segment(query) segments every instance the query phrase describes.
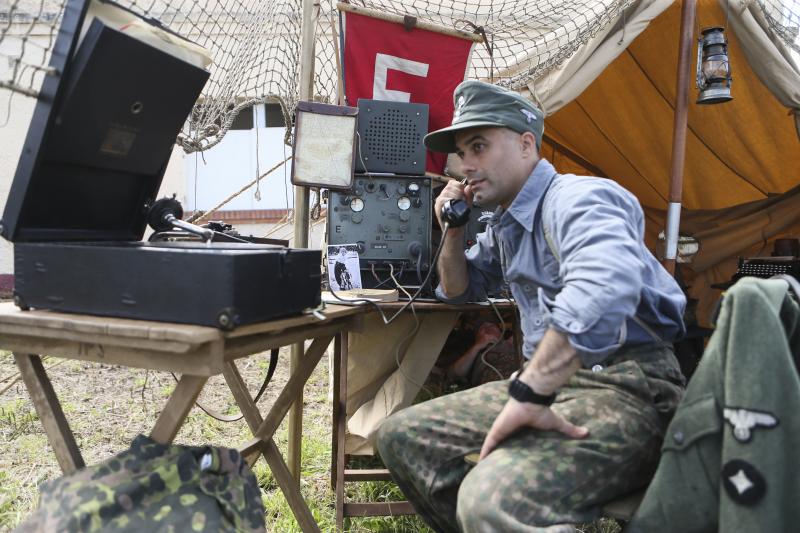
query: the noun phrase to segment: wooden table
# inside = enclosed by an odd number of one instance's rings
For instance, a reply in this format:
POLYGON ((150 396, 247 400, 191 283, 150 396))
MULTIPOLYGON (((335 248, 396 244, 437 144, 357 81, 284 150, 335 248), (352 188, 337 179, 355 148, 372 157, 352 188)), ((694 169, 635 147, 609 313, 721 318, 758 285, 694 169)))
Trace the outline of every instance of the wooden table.
POLYGON ((165 444, 173 440, 209 377, 222 373, 254 437, 239 449, 251 465, 263 454, 303 531, 320 531, 299 490, 299 482, 293 478, 273 439, 274 434, 295 399, 300 393, 331 341, 349 329, 366 308, 327 305, 324 320, 306 315, 243 326, 231 332, 201 326, 68 314, 36 310, 23 312, 10 303, 0 303, 0 349, 12 351, 27 389, 63 472, 68 473, 84 466, 84 462, 54 390, 42 364, 40 354, 73 359, 179 373, 181 377, 152 429, 151 438, 165 444), (312 339, 301 360, 264 418, 258 410, 235 364, 236 359, 312 339))

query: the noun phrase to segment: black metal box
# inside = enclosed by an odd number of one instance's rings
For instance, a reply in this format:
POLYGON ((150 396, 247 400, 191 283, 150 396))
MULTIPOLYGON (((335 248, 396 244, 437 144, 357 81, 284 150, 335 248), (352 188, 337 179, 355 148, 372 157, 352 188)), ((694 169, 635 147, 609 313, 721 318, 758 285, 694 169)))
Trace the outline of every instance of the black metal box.
POLYGON ((318 305, 320 296, 320 251, 289 249, 266 245, 215 243, 211 245, 189 242, 121 243, 16 243, 15 248, 15 290, 19 305, 90 314, 214 326, 226 329, 301 311, 306 307, 318 305))
POLYGON ((226 328, 296 313, 320 304, 321 252, 251 244, 167 242, 142 243, 149 210, 158 192, 175 139, 210 74, 203 68, 136 39, 96 18, 82 31, 89 3, 85 0, 68 1, 47 74, 32 119, 3 216, 0 234, 15 244, 15 297, 20 307, 215 326, 226 328))
POLYGON ((356 160, 356 170, 360 173, 387 173, 417 175, 423 175, 425 171, 426 152, 423 140, 427 133, 429 110, 429 106, 424 104, 363 99, 358 100, 358 156, 356 160))
POLYGON ((328 210, 328 228, 327 241, 329 245, 356 244, 358 248, 362 285, 366 288, 381 286, 395 286, 391 280, 387 281, 392 270, 401 283, 413 286, 422 283, 430 267, 431 257, 432 201, 431 178, 423 176, 396 176, 362 175, 356 174, 353 189, 346 191, 331 191, 328 210))

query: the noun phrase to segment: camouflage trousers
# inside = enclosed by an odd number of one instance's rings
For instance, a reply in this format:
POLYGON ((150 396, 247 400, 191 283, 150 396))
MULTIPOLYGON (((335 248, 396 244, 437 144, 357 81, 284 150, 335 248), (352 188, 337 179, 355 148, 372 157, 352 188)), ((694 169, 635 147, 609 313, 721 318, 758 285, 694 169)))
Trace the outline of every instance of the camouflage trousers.
POLYGON ((474 468, 463 460, 466 454, 479 452, 487 432, 508 399, 508 380, 494 382, 411 406, 388 418, 378 430, 378 449, 383 460, 398 485, 423 519, 437 531, 498 532, 572 531, 572 524, 596 519, 601 504, 645 485, 656 468, 663 433, 680 399, 685 381, 670 346, 648 345, 619 351, 604 367, 578 371, 559 392, 552 409, 567 420, 590 429, 589 437, 577 440, 556 432, 523 429, 509 438, 474 468))

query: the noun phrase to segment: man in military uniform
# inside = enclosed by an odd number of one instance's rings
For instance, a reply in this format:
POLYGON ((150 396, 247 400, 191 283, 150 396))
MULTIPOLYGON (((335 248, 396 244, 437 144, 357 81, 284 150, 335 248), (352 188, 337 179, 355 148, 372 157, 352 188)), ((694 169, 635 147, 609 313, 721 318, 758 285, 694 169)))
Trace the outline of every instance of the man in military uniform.
POLYGON ((437 531, 571 531, 573 523, 594 520, 602 503, 646 484, 655 468, 664 431, 685 385, 670 344, 684 332, 682 320, 685 298, 677 285, 643 244, 644 222, 640 205, 633 195, 610 180, 559 174, 539 153, 543 131, 543 113, 519 94, 488 84, 467 80, 454 92, 455 112, 452 126, 429 134, 424 140, 429 150, 457 153, 467 184, 450 181, 435 202, 439 217, 445 201, 461 199, 500 206, 475 246, 463 252, 463 228, 448 229, 439 261, 439 299, 451 303, 480 300, 507 281, 520 311, 524 357, 529 360, 515 379, 495 382, 413 406, 387 419, 378 431, 378 450, 397 483, 422 517, 437 531), (479 451, 481 460, 473 468, 464 457, 479 451))

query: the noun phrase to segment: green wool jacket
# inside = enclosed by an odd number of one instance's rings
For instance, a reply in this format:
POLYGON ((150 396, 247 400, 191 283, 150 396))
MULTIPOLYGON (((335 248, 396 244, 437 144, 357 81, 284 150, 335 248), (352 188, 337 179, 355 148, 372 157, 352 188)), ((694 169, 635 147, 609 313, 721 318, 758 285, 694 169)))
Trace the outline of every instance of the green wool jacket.
POLYGON ((743 278, 724 295, 716 329, 665 436, 660 465, 640 507, 625 531, 629 532, 776 532, 797 531, 800 526, 800 389, 796 359, 800 353, 800 307, 789 295, 786 281, 743 278))

